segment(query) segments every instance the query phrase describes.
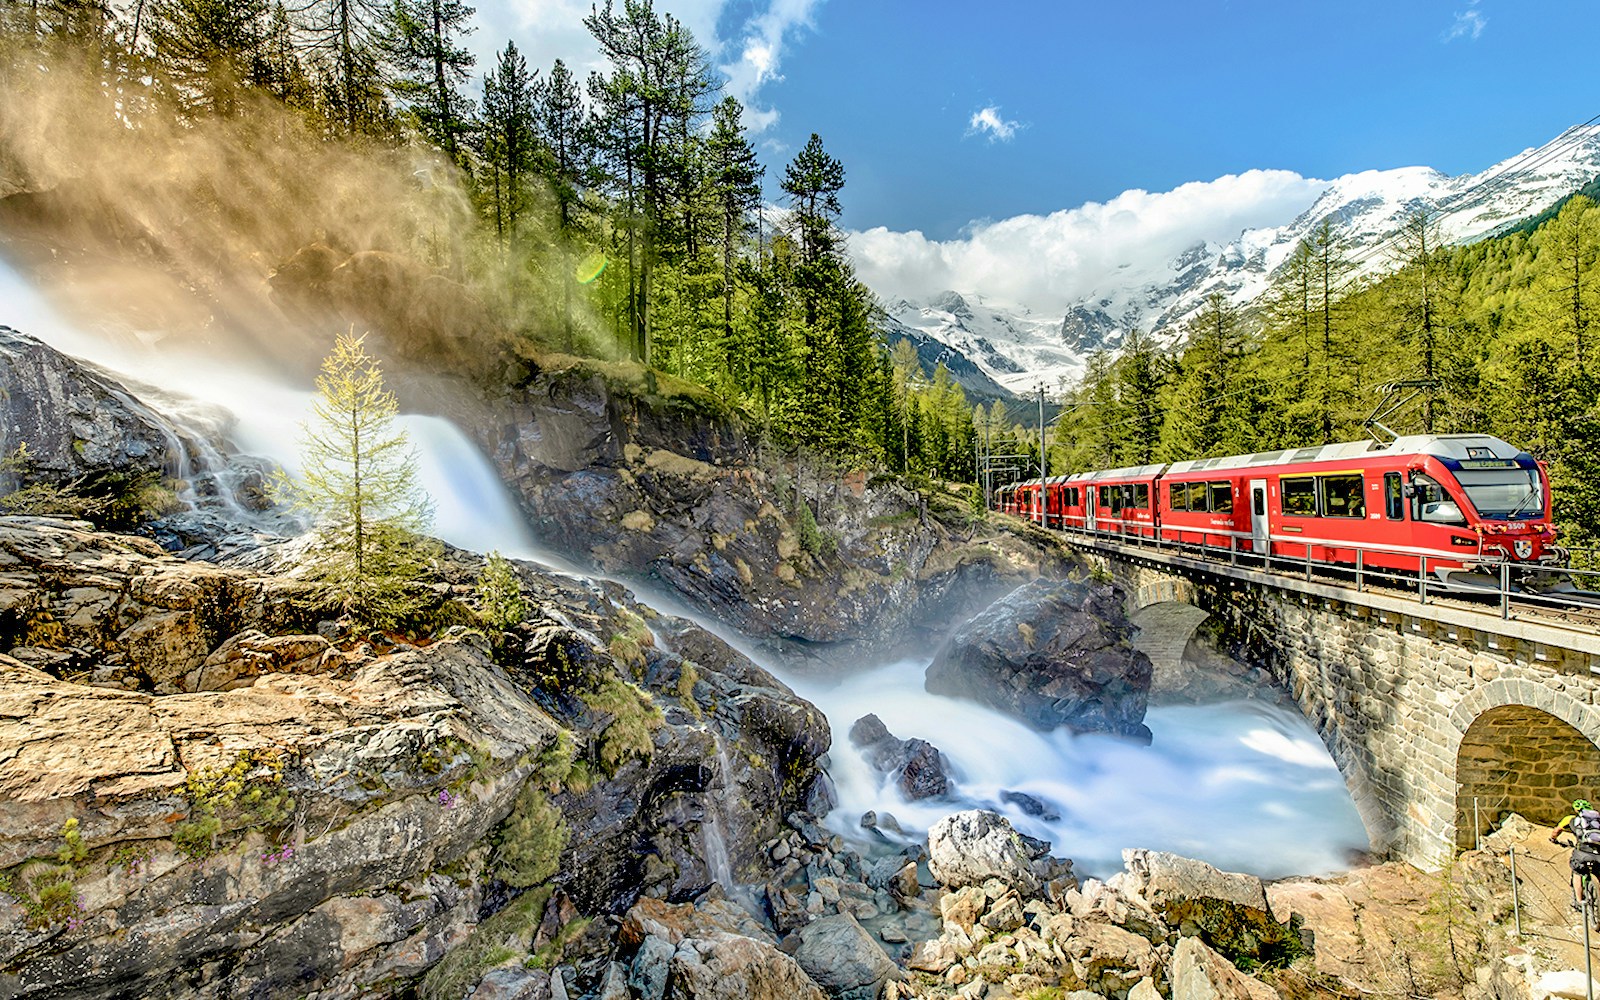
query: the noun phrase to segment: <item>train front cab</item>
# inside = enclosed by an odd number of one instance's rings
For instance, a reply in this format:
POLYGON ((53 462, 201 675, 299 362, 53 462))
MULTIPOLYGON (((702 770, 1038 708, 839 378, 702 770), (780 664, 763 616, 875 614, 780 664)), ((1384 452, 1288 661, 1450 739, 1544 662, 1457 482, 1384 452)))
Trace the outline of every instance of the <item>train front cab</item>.
POLYGON ((1354 565, 1361 546, 1360 564, 1375 569, 1417 573, 1425 562, 1429 574, 1447 583, 1483 586, 1499 567, 1506 560, 1520 571, 1565 561, 1549 526, 1549 492, 1546 472, 1535 460, 1506 443, 1484 435, 1416 436, 1400 439, 1386 447, 1358 443, 1306 449, 1286 455, 1288 463, 1268 471, 1274 554, 1285 558, 1354 565))

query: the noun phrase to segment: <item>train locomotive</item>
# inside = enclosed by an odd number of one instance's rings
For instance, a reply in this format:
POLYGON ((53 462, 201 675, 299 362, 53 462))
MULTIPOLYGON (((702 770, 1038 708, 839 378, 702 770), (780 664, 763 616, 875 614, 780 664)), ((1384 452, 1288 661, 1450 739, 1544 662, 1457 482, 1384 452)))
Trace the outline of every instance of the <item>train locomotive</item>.
POLYGON ((1569 561, 1551 520, 1548 472, 1544 464, 1506 442, 1485 434, 1401 436, 1388 444, 1365 441, 1083 473, 1013 484, 996 491, 995 508, 1052 527, 1114 534, 1136 539, 1289 560, 1429 574, 1447 586, 1484 586, 1508 569, 1525 581, 1569 561))

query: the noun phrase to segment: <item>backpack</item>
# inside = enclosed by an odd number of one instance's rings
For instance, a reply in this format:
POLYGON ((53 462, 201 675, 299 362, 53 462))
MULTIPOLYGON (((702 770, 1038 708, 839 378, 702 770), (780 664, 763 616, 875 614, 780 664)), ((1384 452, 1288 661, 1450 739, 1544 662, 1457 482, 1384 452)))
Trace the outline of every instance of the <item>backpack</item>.
POLYGON ((1577 839, 1579 845, 1595 853, 1600 853, 1600 811, 1593 809, 1587 809, 1578 813, 1574 818, 1571 824, 1572 831, 1577 839))

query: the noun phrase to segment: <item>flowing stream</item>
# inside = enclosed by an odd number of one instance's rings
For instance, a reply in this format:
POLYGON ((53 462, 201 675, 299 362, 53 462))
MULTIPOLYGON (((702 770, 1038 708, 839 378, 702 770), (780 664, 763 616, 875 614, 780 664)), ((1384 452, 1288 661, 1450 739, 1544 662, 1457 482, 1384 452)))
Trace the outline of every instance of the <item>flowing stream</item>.
MULTIPOLYGON (((1155 737, 1148 748, 1107 737, 1042 734, 976 703, 929 694, 923 688, 924 659, 876 666, 834 683, 794 677, 764 664, 827 714, 835 738, 830 767, 841 801, 827 822, 854 841, 872 836, 858 822, 867 810, 892 814, 909 839, 921 839, 932 822, 957 809, 980 804, 1004 813, 1024 832, 1051 841, 1057 854, 1073 858, 1081 873, 1107 875, 1119 869, 1124 846, 1170 850, 1230 869, 1270 876, 1323 873, 1348 868, 1352 853, 1366 849, 1368 840, 1342 779, 1310 725, 1295 711, 1262 700, 1152 709, 1145 720, 1155 737), (875 712, 897 738, 923 738, 941 749, 954 770, 956 785, 949 800, 911 803, 863 762, 845 736, 854 720, 875 712), (1030 795, 1045 811, 1033 816, 1004 792, 1030 795)), ((192 422, 198 438, 217 437, 219 410, 233 415, 219 427, 237 450, 295 468, 300 430, 313 398, 310 386, 292 386, 217 359, 175 355, 134 334, 112 331, 90 333, 64 320, 35 289, 0 262, 0 323, 36 337, 63 351, 174 394, 160 407, 169 419, 192 422)), ((400 419, 418 453, 420 476, 436 507, 432 533, 457 546, 565 566, 540 547, 492 466, 457 427, 436 416, 405 415, 400 419)), ((728 868, 719 814, 712 810, 704 832, 709 860, 722 876, 728 868)), ((761 663, 759 653, 720 623, 689 615, 761 663)))

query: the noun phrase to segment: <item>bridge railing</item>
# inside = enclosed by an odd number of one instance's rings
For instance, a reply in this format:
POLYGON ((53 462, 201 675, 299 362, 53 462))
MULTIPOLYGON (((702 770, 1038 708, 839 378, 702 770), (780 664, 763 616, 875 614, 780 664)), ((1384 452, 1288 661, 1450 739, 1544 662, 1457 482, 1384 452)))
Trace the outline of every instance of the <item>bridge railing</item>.
POLYGON ((1280 535, 1263 536, 1219 528, 1113 521, 1054 514, 1035 514, 1030 520, 1064 532, 1250 568, 1310 581, 1321 580, 1355 588, 1357 592, 1381 589, 1392 596, 1408 596, 1423 605, 1444 596, 1493 606, 1501 618, 1511 620, 1536 615, 1542 624, 1590 633, 1600 631, 1600 559, 1573 559, 1574 565, 1532 569, 1508 560, 1462 554, 1446 556, 1413 549, 1329 540, 1309 540, 1280 535), (1458 569, 1467 560, 1484 567, 1485 572, 1465 572, 1458 569), (1531 571, 1537 583, 1528 580, 1531 571))

